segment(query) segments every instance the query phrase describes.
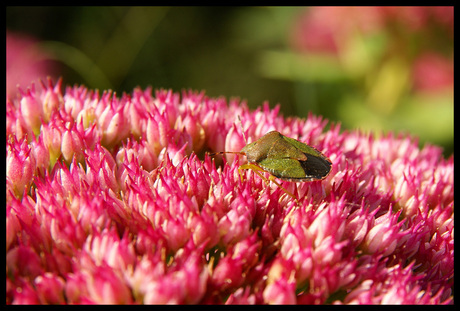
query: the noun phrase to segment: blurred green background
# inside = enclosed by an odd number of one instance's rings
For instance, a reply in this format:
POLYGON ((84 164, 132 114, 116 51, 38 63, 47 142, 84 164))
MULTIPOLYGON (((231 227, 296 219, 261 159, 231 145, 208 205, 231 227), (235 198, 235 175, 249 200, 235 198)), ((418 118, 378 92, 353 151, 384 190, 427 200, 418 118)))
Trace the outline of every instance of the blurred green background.
POLYGON ((135 86, 172 89, 177 92, 184 89, 205 90, 208 97, 238 97, 247 101, 252 109, 268 101, 272 107, 279 103, 284 116, 306 117, 309 111, 341 124, 343 129, 358 129, 378 135, 390 131, 410 133, 420 138, 420 145, 429 142, 443 147, 445 157, 453 153, 453 7, 358 7, 354 8, 310 7, 7 7, 7 91, 14 83, 27 87, 28 81, 13 77, 13 73, 26 80, 24 61, 11 58, 21 54, 12 48, 14 38, 33 39, 41 53, 40 60, 52 60, 44 73, 55 78, 62 76, 65 85, 82 84, 89 88, 114 89, 118 94, 131 92, 135 86))

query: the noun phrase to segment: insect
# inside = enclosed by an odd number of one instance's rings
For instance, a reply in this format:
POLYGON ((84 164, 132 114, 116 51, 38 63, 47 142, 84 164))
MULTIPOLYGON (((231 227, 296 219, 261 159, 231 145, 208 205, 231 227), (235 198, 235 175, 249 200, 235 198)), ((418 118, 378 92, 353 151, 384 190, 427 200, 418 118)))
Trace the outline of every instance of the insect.
POLYGON ((322 180, 329 174, 332 166, 332 162, 318 150, 299 141, 292 138, 287 137, 276 131, 271 131, 256 141, 248 144, 242 148, 240 152, 220 152, 211 154, 211 156, 219 154, 230 153, 245 155, 249 163, 244 164, 239 167, 239 173, 242 180, 243 178, 241 171, 245 169, 251 169, 263 179, 267 181, 261 172, 270 172, 269 179, 282 189, 289 195, 295 199, 294 195, 285 189, 275 181, 275 178, 289 181, 300 182, 322 180))

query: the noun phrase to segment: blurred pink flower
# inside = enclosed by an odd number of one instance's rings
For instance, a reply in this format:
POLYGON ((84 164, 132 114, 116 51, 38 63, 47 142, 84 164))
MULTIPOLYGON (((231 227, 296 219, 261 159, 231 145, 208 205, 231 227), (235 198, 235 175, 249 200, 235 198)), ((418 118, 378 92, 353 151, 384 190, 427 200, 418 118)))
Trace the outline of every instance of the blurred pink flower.
POLYGON ((292 44, 297 50, 305 52, 323 52, 336 54, 342 52, 352 38, 361 35, 369 35, 379 32, 388 32, 387 36, 394 36, 391 32, 400 32, 403 36, 409 33, 422 32, 432 32, 431 25, 439 26, 444 33, 453 34, 453 6, 447 7, 423 7, 419 6, 399 7, 380 7, 376 6, 362 7, 327 7, 318 6, 309 8, 302 12, 294 23, 291 36, 292 44))
POLYGON ((356 131, 340 132, 340 126, 332 124, 326 131, 327 120, 309 114, 308 119, 286 118, 279 115, 279 106, 272 109, 266 104, 251 112, 243 101, 207 98, 204 93, 142 90, 138 88, 120 98, 109 92, 90 91, 82 86, 67 87, 62 95, 60 81, 54 85, 49 81, 21 91, 16 99, 7 100, 6 299, 7 304, 46 303, 227 304, 248 303, 253 304, 392 303, 453 304, 453 156, 445 160, 439 147, 427 145, 420 149, 416 140, 408 136, 388 134, 379 138, 356 131), (251 171, 244 171, 242 182, 237 168, 246 160, 231 154, 212 158, 205 152, 238 151, 248 141, 254 141, 273 129, 320 149, 333 163, 331 172, 325 180, 306 183, 279 182, 297 197, 296 202, 274 183, 266 183, 251 171), (29 105, 43 108, 40 120, 26 113, 29 105))
POLYGON ((360 65, 352 56, 356 51, 358 45, 366 49, 373 44, 374 37, 385 37, 385 43, 381 46, 376 58, 369 52, 373 65, 366 70, 369 79, 374 79, 384 64, 393 60, 404 60, 411 72, 411 80, 414 92, 433 93, 444 91, 453 92, 453 6, 441 7, 437 6, 433 7, 412 6, 406 7, 311 7, 303 11, 292 25, 291 40, 293 48, 299 52, 309 54, 335 55, 345 71, 360 65), (427 41, 433 46, 427 48, 427 41))
POLYGON ((31 81, 36 81, 53 75, 56 69, 56 65, 50 61, 49 55, 39 47, 37 40, 28 36, 10 31, 6 31, 6 70, 7 96, 13 98, 17 92, 18 85, 21 87, 27 87, 31 81))
POLYGON ((454 74, 453 61, 441 56, 441 55, 434 53, 428 53, 428 52, 419 56, 415 61, 412 74, 413 78, 414 88, 419 91, 426 92, 436 92, 446 90, 451 90, 453 93, 454 74))
POLYGON ((301 51, 324 52, 335 53, 339 52, 347 41, 358 32, 367 33, 382 29, 384 21, 382 13, 379 7, 320 7, 312 7, 305 11, 299 18, 294 25, 292 37, 294 47, 301 51))

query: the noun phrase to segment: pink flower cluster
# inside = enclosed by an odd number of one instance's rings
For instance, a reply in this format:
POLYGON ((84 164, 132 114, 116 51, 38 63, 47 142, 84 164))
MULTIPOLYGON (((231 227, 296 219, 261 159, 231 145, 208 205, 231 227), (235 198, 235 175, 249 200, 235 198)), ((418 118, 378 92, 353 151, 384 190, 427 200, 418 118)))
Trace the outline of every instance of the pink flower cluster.
POLYGON ((61 91, 61 80, 55 85, 50 81, 20 91, 17 97, 7 101, 6 278, 6 304, 77 304, 82 303, 211 304, 369 304, 392 303, 435 304, 453 302, 453 156, 445 161, 439 147, 427 145, 419 150, 416 140, 406 136, 385 135, 379 138, 355 131, 341 133, 338 124, 326 129, 327 121, 312 115, 306 119, 282 117, 266 104, 253 112, 237 99, 212 98, 190 91, 179 94, 165 90, 137 89, 120 97, 110 91, 98 92, 75 86, 61 91), (268 184, 251 171, 244 171, 244 181, 239 178, 238 167, 244 160, 229 154, 226 159, 209 157, 206 152, 238 151, 246 144, 242 130, 251 142, 273 129, 313 146, 329 157, 333 164, 331 173, 325 180, 304 183, 282 182, 282 186, 297 197, 297 202, 273 183, 268 184))

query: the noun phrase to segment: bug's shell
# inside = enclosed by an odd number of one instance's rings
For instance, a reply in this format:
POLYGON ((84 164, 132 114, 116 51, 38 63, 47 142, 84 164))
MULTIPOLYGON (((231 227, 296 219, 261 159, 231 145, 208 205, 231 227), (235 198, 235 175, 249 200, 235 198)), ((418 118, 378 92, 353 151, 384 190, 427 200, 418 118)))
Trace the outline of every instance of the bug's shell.
POLYGON ((245 146, 240 152, 246 155, 248 162, 255 164, 269 172, 274 176, 283 180, 296 181, 312 181, 324 179, 330 172, 332 165, 331 161, 318 150, 294 139, 287 137, 276 131, 271 131, 256 141, 245 146))

